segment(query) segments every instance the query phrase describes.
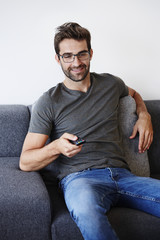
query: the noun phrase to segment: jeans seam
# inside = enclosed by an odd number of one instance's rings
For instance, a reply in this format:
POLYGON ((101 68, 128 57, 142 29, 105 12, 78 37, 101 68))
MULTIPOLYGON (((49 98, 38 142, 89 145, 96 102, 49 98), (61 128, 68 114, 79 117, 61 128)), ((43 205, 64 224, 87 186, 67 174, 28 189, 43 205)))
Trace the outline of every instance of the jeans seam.
MULTIPOLYGON (((118 185, 116 181, 113 177, 112 170, 108 167, 109 168, 105 168, 108 169, 111 175, 111 178, 115 185, 117 192, 118 194, 118 185)), ((101 199, 102 203, 104 200, 104 199, 107 195, 106 193, 101 199)), ((118 202, 118 197, 116 197, 116 202, 118 202)))
POLYGON ((142 196, 135 194, 134 194, 130 192, 122 191, 118 191, 118 193, 125 195, 130 195, 128 196, 135 197, 141 199, 147 200, 155 202, 158 202, 159 204, 160 200, 157 200, 154 198, 146 196, 142 196))
POLYGON ((117 191, 118 193, 118 188, 119 190, 118 185, 118 184, 116 180, 115 180, 113 176, 112 171, 109 167, 108 170, 110 171, 112 182, 113 180, 116 186, 117 191))

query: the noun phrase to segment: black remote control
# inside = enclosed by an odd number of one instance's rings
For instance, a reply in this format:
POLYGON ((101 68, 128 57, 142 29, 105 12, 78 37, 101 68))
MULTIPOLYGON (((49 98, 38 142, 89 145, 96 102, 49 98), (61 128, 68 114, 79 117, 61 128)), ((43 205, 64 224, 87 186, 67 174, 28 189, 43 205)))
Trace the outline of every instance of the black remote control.
POLYGON ((85 140, 80 138, 79 136, 78 139, 74 141, 72 140, 70 140, 71 143, 77 145, 78 146, 86 142, 85 140))

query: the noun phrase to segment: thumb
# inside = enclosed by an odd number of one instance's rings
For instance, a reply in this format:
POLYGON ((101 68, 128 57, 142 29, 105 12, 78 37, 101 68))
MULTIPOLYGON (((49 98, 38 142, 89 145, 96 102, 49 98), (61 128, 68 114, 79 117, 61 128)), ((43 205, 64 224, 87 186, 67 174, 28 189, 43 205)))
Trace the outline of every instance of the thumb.
POLYGON ((135 138, 135 137, 137 133, 137 128, 135 127, 134 126, 133 131, 130 137, 128 138, 132 139, 135 138))

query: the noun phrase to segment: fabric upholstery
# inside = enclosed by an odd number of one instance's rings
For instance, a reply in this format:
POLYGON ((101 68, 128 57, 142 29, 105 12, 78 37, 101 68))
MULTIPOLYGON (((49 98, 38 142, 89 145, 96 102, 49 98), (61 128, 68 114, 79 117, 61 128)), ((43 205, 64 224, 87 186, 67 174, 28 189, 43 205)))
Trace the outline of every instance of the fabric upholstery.
POLYGON ((110 222, 112 226, 115 230, 120 239, 121 240, 159 240, 160 232, 159 223, 160 225, 160 219, 154 216, 152 216, 146 213, 138 211, 138 210, 127 208, 121 208, 115 207, 117 208, 112 208, 112 210, 108 213, 108 217, 110 222))
POLYGON ((51 238, 50 232, 51 216, 50 203, 48 193, 42 180, 38 172, 26 172, 20 171, 18 167, 19 163, 19 158, 14 157, 2 158, 1 156, 0 161, 0 239, 5 240, 50 240, 51 238))
POLYGON ((153 142, 148 152, 150 166, 151 176, 153 176, 160 179, 160 100, 147 100, 149 101, 145 101, 145 103, 150 114, 151 114, 153 127, 153 142))
POLYGON ((20 156, 21 151, 24 140, 25 137, 28 130, 29 120, 30 115, 27 107, 22 105, 0 105, 0 157, 16 157, 20 156))
POLYGON ((139 140, 137 135, 133 140, 129 139, 130 135, 132 134, 133 128, 137 120, 136 109, 136 105, 134 99, 130 96, 126 96, 128 97, 125 97, 120 100, 119 111, 119 125, 122 136, 124 153, 125 153, 126 160, 131 170, 131 172, 139 176, 146 176, 146 177, 150 176, 150 171, 149 162, 148 158, 147 151, 143 153, 140 154, 138 151, 138 144, 139 140))

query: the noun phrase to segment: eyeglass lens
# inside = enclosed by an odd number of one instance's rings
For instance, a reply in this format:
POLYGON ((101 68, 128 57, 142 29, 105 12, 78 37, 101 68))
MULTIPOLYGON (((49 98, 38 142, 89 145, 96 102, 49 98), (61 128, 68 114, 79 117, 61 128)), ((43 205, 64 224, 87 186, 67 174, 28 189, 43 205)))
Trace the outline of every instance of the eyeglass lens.
POLYGON ((84 61, 82 60, 87 60, 89 57, 90 53, 88 51, 84 51, 82 52, 77 53, 79 54, 66 53, 65 52, 62 56, 64 62, 69 63, 74 61, 76 55, 78 58, 78 59, 84 61))

